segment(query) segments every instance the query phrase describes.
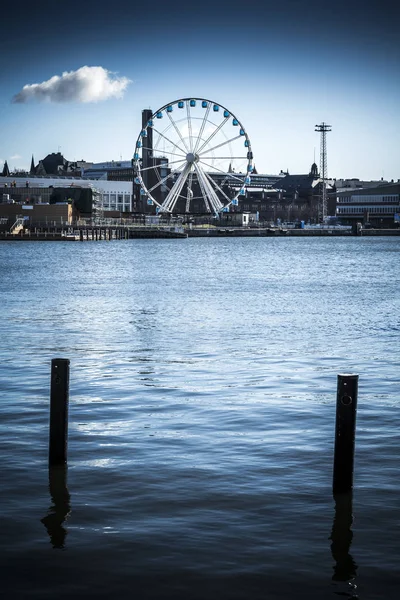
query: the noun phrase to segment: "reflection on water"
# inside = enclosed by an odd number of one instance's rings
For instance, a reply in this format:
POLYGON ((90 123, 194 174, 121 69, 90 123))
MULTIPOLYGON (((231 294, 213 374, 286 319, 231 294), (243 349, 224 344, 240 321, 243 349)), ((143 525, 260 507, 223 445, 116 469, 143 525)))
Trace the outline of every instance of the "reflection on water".
POLYGON ((53 504, 49 509, 48 513, 41 521, 45 526, 50 538, 53 548, 58 549, 64 549, 67 531, 63 525, 71 512, 70 501, 70 495, 67 486, 67 465, 49 467, 49 491, 53 504))
POLYGON ((352 492, 346 493, 334 494, 335 506, 335 512, 331 535, 331 551, 335 564, 333 568, 334 572, 332 578, 333 582, 347 582, 346 592, 338 592, 338 594, 348 596, 353 598, 357 598, 355 580, 357 570, 357 566, 350 552, 353 535, 352 527, 353 521, 353 515, 352 511, 353 503, 352 492))
POLYGON ((315 600, 359 595, 364 600, 397 600, 399 575, 398 508, 399 355, 393 328, 399 314, 399 238, 288 239, 259 238, 164 240, 135 240, 107 245, 0 244, 0 340, 0 453, 2 457, 0 563, 4 598, 31 600, 85 598, 131 600, 135 595, 132 578, 139 581, 137 597, 144 599, 315 600), (356 476, 358 524, 353 541, 351 497, 338 497, 333 511, 331 485, 337 372, 360 373, 356 476), (65 467, 49 471, 51 501, 42 482, 48 444, 48 374, 51 359, 60 355, 71 359, 71 399, 68 486, 73 488, 71 511, 65 467))

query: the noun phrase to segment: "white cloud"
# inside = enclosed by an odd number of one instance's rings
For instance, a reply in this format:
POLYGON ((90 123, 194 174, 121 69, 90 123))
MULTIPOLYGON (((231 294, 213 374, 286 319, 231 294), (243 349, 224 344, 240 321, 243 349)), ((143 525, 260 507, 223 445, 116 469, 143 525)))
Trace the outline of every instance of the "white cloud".
POLYGON ((23 157, 18 154, 16 154, 10 157, 11 160, 17 160, 22 158, 23 157))
POLYGON ((48 80, 41 83, 29 84, 25 85, 20 92, 15 95, 12 100, 13 103, 25 103, 30 101, 62 103, 73 102, 85 103, 102 101, 111 98, 118 98, 122 97, 124 92, 131 81, 125 77, 118 77, 112 72, 100 66, 88 67, 90 66, 84 66, 75 71, 64 72, 61 76, 55 75, 48 80))

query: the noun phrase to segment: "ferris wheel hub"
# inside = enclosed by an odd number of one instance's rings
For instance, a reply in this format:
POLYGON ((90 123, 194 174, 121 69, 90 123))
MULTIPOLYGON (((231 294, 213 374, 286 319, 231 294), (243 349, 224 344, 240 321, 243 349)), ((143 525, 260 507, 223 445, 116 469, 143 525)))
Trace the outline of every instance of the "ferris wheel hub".
POLYGON ((187 163, 192 164, 195 162, 198 162, 199 158, 199 156, 198 155, 191 152, 190 152, 186 155, 186 159, 187 163))

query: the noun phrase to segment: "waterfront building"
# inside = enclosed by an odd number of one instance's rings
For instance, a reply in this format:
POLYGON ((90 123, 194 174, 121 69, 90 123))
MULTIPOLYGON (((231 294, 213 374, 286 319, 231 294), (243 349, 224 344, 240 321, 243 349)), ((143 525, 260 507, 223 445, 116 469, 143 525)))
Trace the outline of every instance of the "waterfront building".
POLYGON ((93 192, 97 202, 105 213, 109 211, 131 212, 136 210, 133 198, 132 182, 88 179, 73 177, 37 177, 17 178, 0 176, 0 203, 5 195, 10 197, 2 201, 27 201, 33 203, 48 203, 54 188, 91 188, 93 192))
POLYGON ((251 213, 244 211, 240 212, 221 213, 220 220, 221 224, 224 225, 229 226, 229 225, 237 227, 237 226, 244 227, 249 225, 251 221, 252 217, 251 213))
POLYGON ((399 222, 400 216, 400 182, 383 184, 373 187, 341 190, 336 192, 336 215, 342 224, 353 225, 358 222, 378 228, 383 227, 388 228, 392 227, 399 222))
POLYGON ((77 220, 81 216, 74 203, 69 203, 66 202, 58 204, 24 204, 18 203, 10 204, 0 203, 0 232, 10 232, 17 225, 31 229, 36 228, 60 228, 73 225, 77 220))
MULTIPOLYGON (((314 223, 318 221, 318 205, 321 195, 321 182, 317 166, 314 162, 308 174, 297 174, 291 175, 287 172, 281 171, 280 176, 270 180, 269 185, 257 186, 255 177, 251 176, 251 186, 247 187, 245 195, 241 201, 239 209, 256 214, 260 221, 268 221, 275 222, 278 218, 282 221, 297 221, 302 220, 314 223)), ((329 200, 328 207, 328 214, 335 215, 335 198, 329 200)), ((334 189, 334 184, 330 181, 327 185, 328 190, 334 189)))
POLYGON ((132 163, 131 161, 112 161, 114 160, 97 163, 92 163, 86 168, 82 169, 82 177, 89 179, 99 179, 111 181, 128 181, 132 182, 134 178, 132 163))

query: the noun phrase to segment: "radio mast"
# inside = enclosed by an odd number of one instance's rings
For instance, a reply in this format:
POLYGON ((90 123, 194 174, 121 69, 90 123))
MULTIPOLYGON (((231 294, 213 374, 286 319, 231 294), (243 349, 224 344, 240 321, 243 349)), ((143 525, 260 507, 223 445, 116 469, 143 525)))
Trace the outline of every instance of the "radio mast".
POLYGON ((318 208, 318 216, 319 222, 323 223, 325 218, 327 215, 327 193, 326 189, 327 169, 327 160, 326 137, 326 133, 331 131, 331 126, 326 124, 324 121, 320 125, 315 125, 316 131, 321 133, 320 142, 320 177, 322 181, 322 190, 319 201, 318 208))

